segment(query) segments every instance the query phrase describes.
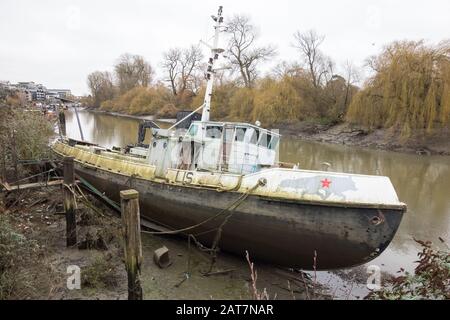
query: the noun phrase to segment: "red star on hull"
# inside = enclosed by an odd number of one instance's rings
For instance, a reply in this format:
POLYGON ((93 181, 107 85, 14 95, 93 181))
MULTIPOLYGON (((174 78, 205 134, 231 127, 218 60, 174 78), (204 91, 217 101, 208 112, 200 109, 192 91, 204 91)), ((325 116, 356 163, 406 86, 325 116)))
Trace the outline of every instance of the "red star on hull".
POLYGON ((324 180, 321 180, 322 186, 322 188, 329 188, 332 181, 327 179, 326 177, 324 180))

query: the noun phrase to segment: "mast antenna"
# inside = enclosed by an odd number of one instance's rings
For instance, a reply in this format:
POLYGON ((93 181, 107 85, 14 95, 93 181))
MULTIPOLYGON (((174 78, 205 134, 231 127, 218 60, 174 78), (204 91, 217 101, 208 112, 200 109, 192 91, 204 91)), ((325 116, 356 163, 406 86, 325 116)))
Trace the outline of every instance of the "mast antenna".
POLYGON ((221 28, 223 21, 222 11, 223 7, 219 6, 218 12, 217 16, 211 16, 216 23, 214 27, 215 31, 214 39, 212 47, 210 45, 211 51, 211 56, 208 61, 207 71, 206 76, 207 80, 207 84, 204 101, 201 121, 209 121, 210 115, 210 108, 214 78, 215 71, 214 67, 219 57, 220 52, 221 54, 225 50, 218 48, 220 28, 221 28))

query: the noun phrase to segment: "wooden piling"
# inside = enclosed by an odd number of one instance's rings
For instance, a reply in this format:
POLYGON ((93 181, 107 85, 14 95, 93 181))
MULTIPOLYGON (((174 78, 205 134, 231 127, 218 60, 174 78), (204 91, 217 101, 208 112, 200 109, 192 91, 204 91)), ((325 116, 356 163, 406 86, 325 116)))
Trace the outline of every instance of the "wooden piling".
POLYGON ((18 179, 18 157, 17 153, 16 140, 14 130, 13 131, 11 139, 11 155, 12 163, 14 170, 14 181, 17 181, 18 179))
POLYGON ((2 165, 1 180, 6 182, 7 174, 6 157, 6 151, 4 147, 2 146, 0 146, 0 153, 2 156, 2 165))
POLYGON ((128 190, 120 191, 121 205, 121 212, 123 229, 124 243, 124 249, 125 261, 128 278, 128 300, 142 300, 143 296, 140 280, 140 276, 142 259, 141 234, 140 223, 139 200, 139 193, 135 190, 132 189, 128 190))
POLYGON ((66 125, 65 114, 63 109, 61 109, 60 108, 58 117, 59 119, 59 123, 60 133, 62 136, 66 136, 66 125))
POLYGON ((77 234, 76 227, 75 196, 72 191, 74 184, 74 157, 65 157, 63 161, 64 169, 64 186, 65 184, 64 193, 64 204, 66 219, 66 233, 67 247, 71 247, 77 245, 77 234))

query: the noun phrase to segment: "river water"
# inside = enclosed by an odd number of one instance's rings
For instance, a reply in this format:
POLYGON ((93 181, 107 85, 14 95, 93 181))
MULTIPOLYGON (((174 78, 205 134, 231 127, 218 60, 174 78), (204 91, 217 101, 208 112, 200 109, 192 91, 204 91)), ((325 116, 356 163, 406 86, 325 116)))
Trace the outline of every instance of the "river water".
MULTIPOLYGON (((413 270, 418 251, 421 247, 412 239, 430 240, 442 249, 445 245, 438 240, 438 236, 450 243, 450 157, 440 156, 422 156, 347 146, 310 142, 290 137, 283 137, 280 146, 280 161, 296 163, 303 169, 321 170, 323 161, 331 164, 330 171, 389 176, 396 190, 400 200, 408 205, 408 210, 393 241, 381 255, 369 263, 379 265, 382 271, 393 274, 402 267, 409 271, 413 270)), ((137 142, 138 119, 110 115, 85 111, 79 111, 79 115, 85 140, 108 147, 124 145, 137 142)), ((80 136, 75 115, 72 111, 66 111, 67 135, 79 140, 80 136)))

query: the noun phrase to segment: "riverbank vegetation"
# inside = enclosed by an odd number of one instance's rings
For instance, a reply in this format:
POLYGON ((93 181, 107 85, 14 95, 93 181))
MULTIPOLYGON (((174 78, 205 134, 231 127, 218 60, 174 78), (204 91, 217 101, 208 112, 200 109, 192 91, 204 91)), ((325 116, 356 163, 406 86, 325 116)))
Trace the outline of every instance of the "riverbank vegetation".
POLYGON ((364 88, 357 93, 349 107, 346 120, 363 125, 370 129, 381 128, 388 128, 400 131, 403 136, 408 137, 417 131, 421 132, 432 133, 434 129, 438 129, 448 126, 450 117, 450 42, 443 42, 434 46, 426 46, 423 41, 414 42, 410 41, 396 42, 386 47, 379 56, 371 58, 368 63, 374 72, 373 76, 368 80, 364 88))
MULTIPOLYGON (((298 58, 294 61, 280 61, 271 71, 262 73, 262 65, 269 61, 273 62, 277 55, 274 45, 260 45, 258 41, 259 34, 248 16, 236 15, 227 24, 227 43, 225 68, 216 72, 213 100, 212 118, 218 120, 261 121, 264 126, 278 126, 286 124, 306 123, 329 126, 344 123, 359 127, 368 132, 378 129, 387 129, 404 140, 417 136, 425 137, 449 128, 450 116, 450 41, 444 41, 438 44, 428 44, 423 41, 400 41, 386 45, 379 55, 367 58, 365 67, 371 75, 363 82, 361 78, 361 70, 348 61, 344 66, 339 66, 321 50, 325 37, 313 31, 296 31, 292 38, 292 46, 297 50, 298 58)), ((158 80, 151 65, 142 56, 125 54, 119 58, 111 73, 97 71, 88 75, 88 84, 92 94, 85 100, 85 105, 103 110, 137 115, 148 114, 160 117, 174 117, 179 110, 192 110, 202 105, 206 86, 204 56, 197 45, 186 48, 170 48, 163 55, 160 64, 163 74, 158 80)))
MULTIPOLYGON (((441 300, 450 300, 450 255, 448 251, 440 250, 436 249, 430 241, 423 241, 414 239, 423 249, 418 254, 419 261, 416 261, 417 266, 412 274, 404 271, 403 269, 398 272, 402 275, 392 277, 384 282, 381 290, 372 292, 365 298, 369 299, 398 300, 438 299, 441 300)), ((443 242, 445 240, 439 239, 443 242)))
MULTIPOLYGON (((42 113, 28 110, 19 106, 0 102, 0 178, 5 181, 7 180, 12 181, 22 178, 27 175, 28 169, 21 164, 23 160, 42 159, 48 158, 50 154, 48 144, 50 139, 54 132, 52 123, 46 119, 42 113)), ((10 97, 10 99, 15 99, 15 97, 10 97)))
POLYGON ((78 207, 78 230, 79 248, 67 248, 65 238, 66 227, 64 214, 61 214, 63 197, 59 187, 52 186, 40 189, 30 189, 19 192, 13 192, 8 194, 0 193, 0 300, 19 299, 126 299, 126 273, 122 265, 122 261, 119 232, 119 219, 103 207, 89 193, 84 196, 97 206, 95 211, 79 202, 78 207), (81 270, 81 290, 69 290, 67 286, 68 275, 68 267, 74 265, 79 266, 81 270), (107 249, 97 250, 93 245, 88 250, 83 250, 83 244, 99 233, 104 234, 109 233, 111 237, 103 237, 107 249), (86 215, 96 215, 95 221, 87 221, 82 217, 86 215))

